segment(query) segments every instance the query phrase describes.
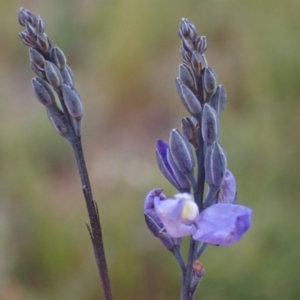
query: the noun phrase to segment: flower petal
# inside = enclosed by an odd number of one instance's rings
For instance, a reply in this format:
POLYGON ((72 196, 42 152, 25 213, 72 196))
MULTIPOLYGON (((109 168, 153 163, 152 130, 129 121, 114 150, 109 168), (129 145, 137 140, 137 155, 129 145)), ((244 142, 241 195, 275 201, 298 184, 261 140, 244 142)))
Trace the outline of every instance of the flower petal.
POLYGON ((197 223, 197 231, 193 234, 193 238, 210 244, 221 245, 229 245, 239 241, 251 226, 251 222, 252 210, 246 207, 240 205, 223 203, 218 203, 220 204, 213 205, 206 209, 201 212, 199 221, 197 223))
POLYGON ((235 198, 236 190, 236 184, 235 179, 232 173, 227 169, 226 171, 224 180, 222 185, 218 193, 218 202, 221 203, 233 203, 235 198))
MULTIPOLYGON (((184 236, 193 234, 196 229, 195 222, 193 223, 194 218, 196 220, 198 216, 198 209, 196 215, 193 210, 193 206, 190 205, 190 200, 187 200, 187 194, 177 194, 174 199, 168 199, 162 200, 157 197, 154 199, 154 203, 155 209, 157 214, 164 226, 166 230, 171 237, 176 238, 184 236)), ((192 197, 189 195, 189 199, 192 197)))

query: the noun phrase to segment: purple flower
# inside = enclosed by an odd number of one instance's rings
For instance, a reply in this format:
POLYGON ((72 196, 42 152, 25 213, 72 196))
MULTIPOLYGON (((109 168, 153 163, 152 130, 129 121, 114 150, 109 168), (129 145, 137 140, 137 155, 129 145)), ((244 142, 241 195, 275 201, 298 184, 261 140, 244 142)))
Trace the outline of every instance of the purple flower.
POLYGON ((199 220, 197 224, 197 231, 193 234, 193 238, 210 244, 221 245, 229 245, 239 241, 246 232, 250 228, 251 224, 252 210, 246 207, 239 205, 224 203, 218 203, 207 208, 201 212, 199 220))
MULTIPOLYGON (((159 225, 160 231, 165 230, 170 238, 177 238, 189 235, 193 235, 193 239, 216 245, 229 245, 239 241, 248 230, 251 225, 252 210, 244 206, 228 203, 221 203, 215 204, 205 209, 200 213, 192 195, 187 193, 177 194, 172 198, 168 199, 161 193, 163 189, 156 189, 151 191, 146 199, 144 209, 146 214, 150 216, 159 225)), ((231 184, 233 177, 229 170, 227 174, 231 184)), ((224 199, 224 202, 229 202, 228 199, 224 199)), ((231 197, 233 193, 227 193, 231 197)))
POLYGON ((182 237, 188 235, 192 235, 196 230, 196 223, 199 217, 198 207, 194 201, 192 194, 182 193, 184 194, 175 194, 174 198, 168 199, 161 199, 157 196, 154 200, 154 205, 157 215, 160 219, 169 235, 174 238, 182 237))

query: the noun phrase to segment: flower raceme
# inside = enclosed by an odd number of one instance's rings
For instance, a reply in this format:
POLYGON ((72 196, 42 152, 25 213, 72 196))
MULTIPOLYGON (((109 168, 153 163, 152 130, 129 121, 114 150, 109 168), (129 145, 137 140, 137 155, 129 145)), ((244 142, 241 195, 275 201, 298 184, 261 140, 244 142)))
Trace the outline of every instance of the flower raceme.
POLYGON ((198 35, 195 26, 187 19, 183 18, 180 23, 179 34, 181 41, 180 55, 182 62, 179 66, 178 76, 175 80, 175 86, 180 99, 189 116, 181 118, 181 130, 172 128, 168 143, 158 139, 156 147, 156 158, 160 170, 165 178, 180 192, 170 199, 163 194, 161 187, 150 191, 145 200, 144 211, 146 223, 151 232, 162 241, 165 246, 173 253, 181 269, 182 277, 181 300, 192 300, 200 280, 204 275, 203 268, 196 268, 197 261, 205 250, 207 244, 220 245, 229 245, 239 241, 251 226, 252 210, 237 203, 236 181, 233 175, 227 168, 227 159, 225 151, 219 141, 220 133, 220 118, 225 108, 227 100, 227 94, 223 85, 218 83, 216 72, 208 63, 204 53, 207 49, 207 41, 205 36, 198 35), (183 236, 191 236, 188 258, 185 263, 181 253, 180 243, 183 236), (207 194, 203 195, 206 188, 207 194))
POLYGON ((220 203, 214 204, 199 213, 198 207, 192 195, 187 193, 176 194, 173 198, 166 198, 162 193, 162 189, 154 189, 147 195, 145 202, 145 215, 150 212, 146 208, 146 203, 149 203, 149 196, 152 200, 152 218, 158 219, 163 225, 162 230, 166 231, 170 238, 177 238, 190 235, 195 239, 209 244, 220 245, 229 245, 239 241, 251 226, 251 222, 252 210, 244 206, 231 203, 220 203))

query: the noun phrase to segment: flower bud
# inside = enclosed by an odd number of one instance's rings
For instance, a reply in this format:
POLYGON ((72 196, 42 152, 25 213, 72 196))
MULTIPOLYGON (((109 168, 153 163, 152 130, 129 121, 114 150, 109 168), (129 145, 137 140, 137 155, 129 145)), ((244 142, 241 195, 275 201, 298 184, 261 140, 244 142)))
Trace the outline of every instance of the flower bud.
POLYGON ((185 50, 190 53, 192 53, 195 49, 194 45, 190 40, 184 39, 182 41, 182 45, 185 50))
POLYGON ((36 30, 38 34, 41 34, 45 32, 46 26, 46 25, 43 19, 39 16, 38 15, 36 26, 36 30))
MULTIPOLYGON (((28 22, 33 26, 35 26, 37 21, 37 16, 30 11, 30 10, 24 8, 23 7, 23 11, 24 9, 27 16, 27 18, 26 22, 28 22)), ((20 9, 21 11, 22 9, 22 8, 20 9)))
POLYGON ((21 31, 23 32, 19 33, 19 35, 23 43, 27 46, 31 47, 35 46, 35 41, 33 40, 32 39, 28 34, 26 31, 21 31))
POLYGON ((50 51, 51 61, 56 65, 59 70, 60 68, 60 70, 64 68, 66 64, 66 58, 63 52, 60 48, 56 47, 52 47, 50 51))
POLYGON ((72 69, 66 64, 64 68, 61 71, 62 76, 63 80, 63 83, 68 84, 74 85, 75 84, 74 79, 74 77, 72 69))
POLYGON ((219 134, 219 119, 217 114, 213 108, 208 104, 204 104, 202 116, 201 125, 202 134, 203 140, 207 143, 211 143, 218 140, 219 134))
POLYGON ((179 78, 176 78, 175 82, 177 91, 181 99, 183 104, 187 110, 190 114, 196 117, 200 115, 201 111, 201 105, 198 99, 197 98, 189 88, 182 84, 179 78))
POLYGON ((179 53, 184 64, 185 63, 189 65, 191 61, 191 57, 192 57, 191 53, 185 50, 183 46, 182 45, 179 51, 179 53))
POLYGON ((213 185, 219 187, 221 186, 224 180, 226 170, 227 166, 227 162, 225 154, 222 148, 218 142, 213 142, 210 147, 209 147, 205 157, 205 178, 206 182, 210 185, 213 185))
POLYGON ((171 154, 170 149, 169 147, 167 150, 167 158, 170 168, 171 168, 175 178, 177 181, 180 187, 179 191, 185 190, 189 190, 191 187, 191 185, 186 176, 180 171, 175 162, 171 154))
POLYGON ((197 32, 195 27, 188 19, 184 18, 183 17, 180 23, 179 34, 180 38, 185 39, 189 39, 193 41, 195 40, 197 36, 197 32))
POLYGON ((62 85, 62 78, 61 74, 59 70, 52 62, 46 61, 45 64, 45 72, 48 82, 54 87, 58 87, 62 85))
POLYGON ((60 116, 56 113, 55 112, 50 110, 51 109, 47 109, 47 114, 50 121, 59 134, 66 138, 68 138, 68 135, 69 131, 67 126, 64 120, 65 116, 60 116))
POLYGON ((217 83, 216 73, 214 71, 211 67, 206 67, 205 69, 204 67, 203 78, 203 86, 207 94, 212 94, 216 91, 217 83))
POLYGON ((157 163, 159 168, 162 173, 171 184, 178 190, 182 189, 181 188, 177 180, 176 179, 172 169, 167 158, 167 152, 169 148, 168 144, 161 140, 157 141, 156 155, 157 163))
POLYGON ((49 40, 46 34, 44 33, 37 35, 37 39, 36 44, 37 46, 42 52, 47 53, 51 47, 50 41, 49 40))
POLYGON ((63 84, 62 87, 63 97, 67 108, 70 115, 75 119, 79 120, 82 118, 83 114, 83 108, 80 96, 78 92, 74 86, 66 84, 63 84))
POLYGON ((30 61, 32 62, 38 67, 42 70, 44 70, 45 60, 44 56, 36 50, 32 48, 30 48, 29 51, 30 61))
POLYGON ((21 26, 25 26, 25 25, 28 20, 28 16, 25 8, 21 7, 19 10, 18 19, 19 23, 21 26))
POLYGON ((35 27, 28 22, 26 22, 25 27, 28 34, 31 38, 33 40, 35 40, 37 36, 37 33, 35 27))
POLYGON ((182 64, 180 64, 179 67, 179 77, 182 83, 189 88, 193 88, 194 86, 194 79, 192 74, 188 67, 182 64))
POLYGON ((215 110, 219 116, 220 116, 225 108, 226 103, 227 99, 227 95, 225 89, 223 85, 219 85, 216 90, 210 102, 210 104, 215 110))
POLYGON ((44 80, 40 78, 33 78, 32 81, 31 80, 33 90, 36 97, 43 105, 49 108, 52 107, 56 106, 55 97, 48 83, 44 80))
POLYGON ((189 142, 191 142, 193 140, 194 136, 194 127, 192 122, 189 118, 185 117, 187 118, 182 118, 182 125, 181 127, 183 135, 186 137, 189 142))
POLYGON ((186 117, 187 118, 182 118, 181 127, 183 135, 187 138, 187 140, 196 148, 194 149, 199 149, 200 144, 199 143, 199 139, 197 134, 196 133, 196 128, 198 128, 198 123, 194 124, 192 120, 191 119, 186 117))
POLYGON ((191 64, 193 68, 196 73, 196 74, 201 75, 202 73, 202 69, 206 67, 207 65, 207 63, 204 55, 196 51, 195 51, 192 53, 191 64))
POLYGON ((192 149, 190 144, 186 138, 179 130, 175 129, 174 128, 171 132, 170 137, 170 142, 169 142, 171 154, 179 170, 185 174, 191 173, 193 169, 195 164, 194 155, 193 157, 192 149))
POLYGON ((196 41, 196 50, 200 53, 202 54, 206 51, 207 47, 207 40, 205 36, 199 36, 196 41))
POLYGON ((38 76, 43 79, 46 79, 46 77, 45 73, 43 69, 39 67, 31 61, 30 64, 31 68, 37 76, 38 76))

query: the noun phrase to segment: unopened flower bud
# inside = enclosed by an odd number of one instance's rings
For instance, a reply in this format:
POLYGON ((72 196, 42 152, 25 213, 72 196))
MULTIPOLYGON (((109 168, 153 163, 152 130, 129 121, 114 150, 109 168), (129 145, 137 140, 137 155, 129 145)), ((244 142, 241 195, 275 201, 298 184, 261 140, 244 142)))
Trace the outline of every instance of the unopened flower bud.
POLYGON ((192 57, 191 53, 185 50, 183 46, 182 45, 179 51, 179 53, 183 62, 184 63, 189 65, 191 61, 191 57, 192 57))
POLYGON ((28 22, 26 22, 25 27, 28 34, 32 39, 33 40, 35 40, 37 36, 37 33, 35 27, 28 22))
POLYGON ((212 94, 216 91, 217 83, 216 73, 214 71, 211 67, 207 67, 204 69, 203 76, 203 86, 207 94, 212 94))
POLYGON ((30 61, 34 63, 37 66, 43 70, 44 68, 45 63, 45 59, 43 55, 39 52, 36 50, 32 48, 30 48, 29 51, 30 61))
POLYGON ((46 34, 44 33, 37 35, 37 39, 36 43, 39 49, 45 53, 47 53, 49 50, 51 46, 48 38, 46 34))
POLYGON ((175 176, 167 158, 167 152, 169 148, 168 144, 161 140, 157 141, 156 155, 157 163, 159 168, 162 173, 171 184, 178 190, 182 189, 181 188, 175 176))
POLYGON ((66 64, 66 58, 63 52, 60 48, 56 47, 52 47, 50 51, 51 60, 60 70, 64 68, 66 64))
POLYGON ((22 31, 24 32, 19 33, 19 35, 22 41, 26 46, 33 47, 35 44, 35 42, 29 35, 26 31, 22 31))
POLYGON ((28 16, 25 8, 21 7, 19 10, 18 19, 19 23, 21 26, 25 26, 26 23, 28 19, 28 16))
POLYGON ((199 116, 201 112, 201 105, 198 99, 197 98, 189 88, 182 84, 179 78, 176 78, 175 82, 177 91, 181 99, 183 104, 190 114, 196 117, 197 116, 199 116))
POLYGON ((211 143, 218 140, 219 134, 219 119, 217 114, 215 110, 208 104, 204 104, 202 115, 201 126, 203 140, 207 143, 211 143))
POLYGON ((46 28, 46 25, 43 19, 42 19, 39 15, 37 19, 36 30, 38 34, 40 34, 44 33, 46 28))
POLYGON ((196 41, 196 50, 200 53, 202 54, 206 51, 207 47, 207 40, 205 36, 199 36, 196 41))
POLYGON ((197 32, 195 27, 188 19, 184 18, 183 17, 180 23, 179 34, 179 36, 183 39, 190 39, 193 41, 195 40, 197 36, 197 32))
POLYGON ((205 157, 205 178, 206 182, 210 185, 213 185, 219 187, 222 185, 225 175, 227 166, 227 162, 225 154, 222 148, 218 142, 213 142, 210 147, 209 147, 205 157))
POLYGON ((45 73, 43 69, 39 67, 31 61, 30 64, 31 68, 37 76, 38 76, 43 79, 47 78, 46 77, 45 73))
POLYGON ((223 85, 219 85, 216 90, 210 102, 210 104, 215 110, 219 116, 220 116, 225 108, 226 103, 227 99, 227 95, 225 89, 223 85))
POLYGON ((170 137, 170 143, 169 141, 170 149, 171 153, 176 164, 180 171, 186 174, 190 173, 193 169, 195 164, 194 156, 193 155, 191 146, 189 142, 186 138, 179 130, 175 129, 174 128, 171 132, 170 137))
POLYGON ((31 10, 25 9, 27 16, 27 22, 28 22, 33 26, 35 26, 37 21, 37 16, 30 11, 31 10))
POLYGON ((188 67, 182 64, 180 64, 179 67, 179 77, 182 83, 189 88, 193 88, 194 86, 194 79, 192 74, 188 67))
POLYGON ((182 132, 187 139, 187 140, 191 142, 193 140, 194 136, 194 129, 192 121, 189 118, 185 117, 187 118, 182 118, 181 123, 182 123, 181 130, 182 128, 182 132))
POLYGON ((194 45, 190 40, 184 39, 182 41, 182 45, 185 50, 190 53, 192 53, 195 49, 194 45))
POLYGON ((192 55, 191 62, 191 64, 195 72, 199 75, 201 75, 202 71, 202 69, 206 67, 207 63, 204 55, 198 52, 199 51, 194 51, 192 55))
POLYGON ((181 122, 182 126, 181 127, 183 135, 187 138, 187 140, 196 148, 194 149, 199 149, 199 139, 197 134, 196 133, 196 128, 198 128, 198 123, 194 124, 192 120, 191 119, 186 117, 187 118, 182 118, 181 122))
POLYGON ((59 70, 52 62, 46 61, 45 64, 45 72, 48 82, 54 87, 58 87, 62 85, 62 78, 61 74, 59 70))
POLYGON ((81 98, 77 90, 74 86, 67 84, 63 84, 62 86, 62 90, 65 103, 69 113, 73 118, 79 120, 82 118, 83 114, 83 108, 81 98))
POLYGON ((167 150, 167 159, 169 164, 178 183, 180 187, 179 191, 188 190, 191 188, 191 185, 186 176, 180 171, 175 162, 171 154, 170 149, 169 147, 167 150))
POLYGON ((63 80, 63 83, 68 84, 74 85, 75 84, 74 79, 74 77, 72 69, 66 64, 64 68, 61 71, 62 76, 63 80))
POLYGON ((52 107, 56 106, 55 97, 48 83, 44 80, 40 78, 33 78, 32 81, 31 80, 33 90, 36 97, 43 105, 49 108, 52 107))
POLYGON ((53 111, 49 109, 47 109, 47 114, 50 121, 53 126, 57 131, 59 134, 66 138, 68 138, 68 135, 69 131, 64 119, 66 117, 62 115, 60 116, 56 113, 53 111))

